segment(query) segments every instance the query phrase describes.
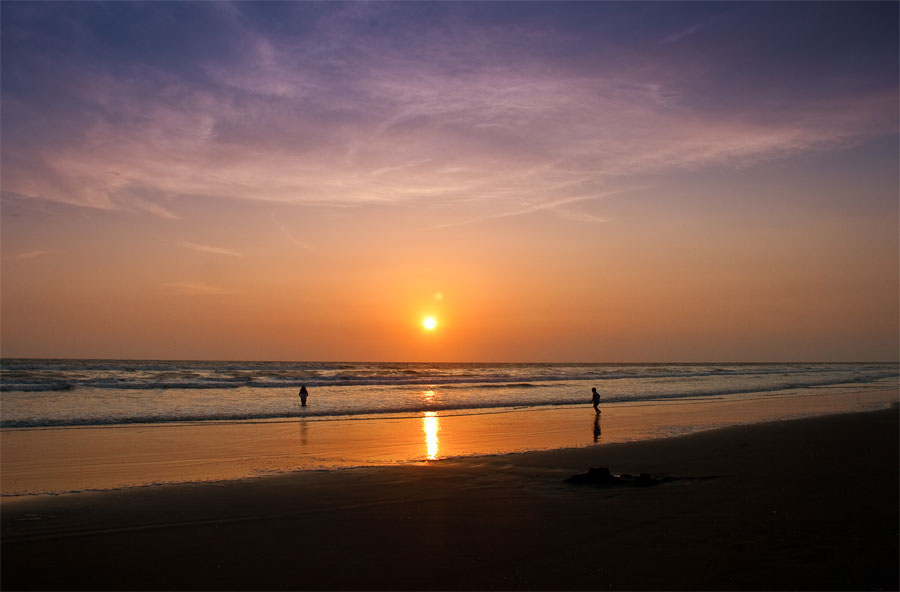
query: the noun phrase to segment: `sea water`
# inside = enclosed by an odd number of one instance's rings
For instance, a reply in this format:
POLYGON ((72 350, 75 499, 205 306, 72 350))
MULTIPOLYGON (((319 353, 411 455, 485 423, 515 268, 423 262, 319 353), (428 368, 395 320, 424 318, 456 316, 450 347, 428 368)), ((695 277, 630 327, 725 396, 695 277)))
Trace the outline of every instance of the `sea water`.
POLYGON ((518 408, 589 405, 592 387, 597 386, 604 404, 663 404, 680 400, 758 398, 813 391, 845 392, 898 388, 900 365, 895 363, 709 364, 593 364, 363 363, 88 360, 5 359, 0 362, 0 426, 8 428, 149 423, 332 418, 401 416, 426 412, 481 413, 518 408), (310 392, 308 407, 299 406, 298 388, 305 384, 310 392))

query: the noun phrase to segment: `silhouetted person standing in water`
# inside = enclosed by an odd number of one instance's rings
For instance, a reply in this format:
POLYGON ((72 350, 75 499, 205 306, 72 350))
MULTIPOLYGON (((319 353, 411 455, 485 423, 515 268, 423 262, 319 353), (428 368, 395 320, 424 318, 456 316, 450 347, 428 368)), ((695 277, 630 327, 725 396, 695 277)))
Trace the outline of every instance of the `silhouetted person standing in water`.
POLYGON ((595 386, 592 389, 592 404, 598 417, 601 413, 600 409, 599 411, 600 396, 595 386))
POLYGON ((299 394, 301 405, 305 407, 307 401, 308 393, 307 389, 305 385, 302 385, 300 389, 299 394))

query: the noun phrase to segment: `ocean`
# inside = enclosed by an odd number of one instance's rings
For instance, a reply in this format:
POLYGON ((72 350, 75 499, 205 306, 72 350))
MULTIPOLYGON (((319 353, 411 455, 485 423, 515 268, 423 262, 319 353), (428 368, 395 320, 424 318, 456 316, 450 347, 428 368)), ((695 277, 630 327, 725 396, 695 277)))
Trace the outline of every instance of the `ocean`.
POLYGON ((590 404, 591 387, 597 386, 604 404, 654 405, 678 400, 760 398, 812 391, 846 392, 898 388, 900 365, 891 363, 604 364, 360 363, 6 359, 0 361, 0 427, 13 428, 255 420, 353 418, 379 418, 437 412, 443 415, 590 404), (299 406, 298 388, 305 384, 310 392, 308 407, 299 406))

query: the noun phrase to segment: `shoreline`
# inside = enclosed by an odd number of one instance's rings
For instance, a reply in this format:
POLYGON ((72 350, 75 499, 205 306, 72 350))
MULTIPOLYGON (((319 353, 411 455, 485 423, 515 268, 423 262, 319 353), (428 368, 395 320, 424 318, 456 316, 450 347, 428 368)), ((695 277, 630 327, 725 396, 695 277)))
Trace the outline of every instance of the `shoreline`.
POLYGON ((898 589, 898 406, 889 409, 735 426, 668 438, 581 448, 445 460, 423 464, 307 472, 220 483, 170 485, 60 496, 38 496, 2 504, 3 589, 545 589, 898 589), (614 473, 648 473, 675 479, 652 488, 574 487, 563 480, 594 466, 609 467, 614 473))
POLYGON ((34 495, 74 493, 164 484, 231 481, 304 471, 427 463, 441 460, 570 448, 605 446, 616 443, 649 440, 733 425, 882 408, 899 401, 896 389, 854 392, 817 392, 710 400, 686 399, 650 405, 616 404, 601 407, 604 412, 597 423, 591 406, 512 410, 504 413, 442 415, 426 411, 423 415, 366 420, 338 419, 326 421, 234 422, 0 429, 2 459, 0 487, 3 500, 34 495))

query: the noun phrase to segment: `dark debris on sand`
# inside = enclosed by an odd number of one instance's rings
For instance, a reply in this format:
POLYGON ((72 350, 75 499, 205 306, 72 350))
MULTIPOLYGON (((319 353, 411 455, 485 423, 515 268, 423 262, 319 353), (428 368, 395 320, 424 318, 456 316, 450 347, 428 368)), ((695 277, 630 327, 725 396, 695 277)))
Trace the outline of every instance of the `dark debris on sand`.
POLYGON ((588 472, 574 475, 566 479, 565 482, 574 485, 583 486, 606 487, 646 487, 658 485, 662 483, 675 480, 674 478, 664 476, 660 477, 654 476, 648 473, 642 473, 637 476, 626 474, 617 475, 611 473, 609 469, 604 467, 589 468, 588 472))

